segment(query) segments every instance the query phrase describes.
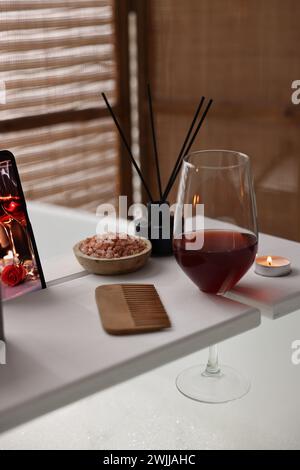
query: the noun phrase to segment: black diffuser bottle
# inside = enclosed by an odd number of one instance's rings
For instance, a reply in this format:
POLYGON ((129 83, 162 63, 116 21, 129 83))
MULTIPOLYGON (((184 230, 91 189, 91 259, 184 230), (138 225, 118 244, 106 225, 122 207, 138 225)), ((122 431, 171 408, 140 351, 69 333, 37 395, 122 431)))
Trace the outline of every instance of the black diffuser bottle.
POLYGON ((147 205, 147 217, 143 218, 137 219, 135 225, 135 229, 136 235, 147 238, 151 241, 152 247, 152 256, 170 256, 173 252, 172 243, 173 239, 174 221, 174 217, 170 210, 169 202, 162 202, 158 201, 156 202, 149 202, 147 205))

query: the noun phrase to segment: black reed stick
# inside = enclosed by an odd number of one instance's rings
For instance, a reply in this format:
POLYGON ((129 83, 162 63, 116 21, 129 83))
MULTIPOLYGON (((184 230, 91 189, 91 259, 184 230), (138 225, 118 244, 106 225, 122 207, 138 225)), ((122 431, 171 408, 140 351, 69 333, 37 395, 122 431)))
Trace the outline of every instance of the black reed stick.
POLYGON ((152 100, 150 84, 147 85, 148 98, 148 102, 150 115, 151 125, 152 137, 154 154, 157 177, 158 185, 159 190, 160 200, 162 200, 162 188, 159 163, 156 136, 155 129, 153 111, 152 100))
POLYGON ((166 199, 174 183, 181 168, 183 159, 188 153, 190 149, 193 144, 196 137, 199 131, 213 101, 211 98, 200 120, 192 137, 176 170, 173 177, 170 185, 168 189, 164 195, 166 199))
POLYGON ((142 174, 140 169, 137 164, 132 154, 131 148, 130 147, 123 132, 119 123, 106 97, 105 93, 102 92, 101 94, 110 113, 118 130, 122 140, 127 150, 132 163, 140 178, 146 192, 151 202, 153 202, 153 199, 151 193, 147 184, 142 174))
POLYGON ((178 156, 177 159, 170 176, 165 190, 162 197, 162 201, 163 199, 164 201, 169 193, 169 188, 171 184, 173 177, 180 162, 184 153, 185 147, 189 139, 195 123, 197 119, 202 106, 205 98, 203 95, 198 105, 194 115, 193 119, 186 136, 178 156))

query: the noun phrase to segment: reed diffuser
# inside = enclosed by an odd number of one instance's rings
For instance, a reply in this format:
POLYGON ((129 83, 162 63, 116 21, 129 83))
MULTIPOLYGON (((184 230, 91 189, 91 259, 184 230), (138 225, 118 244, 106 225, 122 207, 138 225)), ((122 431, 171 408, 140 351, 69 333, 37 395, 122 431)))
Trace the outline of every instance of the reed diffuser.
POLYGON ((152 254, 158 256, 163 256, 172 254, 172 242, 174 222, 174 217, 170 212, 168 198, 170 192, 174 185, 181 168, 184 157, 188 154, 197 136, 211 106, 213 100, 210 98, 200 118, 199 115, 205 100, 204 96, 201 97, 181 148, 172 170, 164 191, 162 186, 157 145, 151 90, 149 83, 147 89, 148 103, 150 119, 153 149, 153 153, 158 186, 159 200, 157 201, 153 199, 150 189, 139 167, 134 158, 129 144, 116 116, 104 93, 101 94, 113 119, 131 162, 139 176, 143 187, 148 197, 147 208, 147 216, 146 220, 142 219, 136 221, 136 231, 137 235, 145 236, 152 242, 152 254))

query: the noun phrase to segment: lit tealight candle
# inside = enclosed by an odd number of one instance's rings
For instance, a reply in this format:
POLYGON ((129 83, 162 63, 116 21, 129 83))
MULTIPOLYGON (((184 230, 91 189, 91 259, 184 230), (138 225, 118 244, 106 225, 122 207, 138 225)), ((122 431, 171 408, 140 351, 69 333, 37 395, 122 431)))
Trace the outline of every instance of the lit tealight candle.
POLYGON ((257 256, 255 263, 255 272, 260 275, 270 277, 274 277, 288 275, 291 271, 291 265, 290 261, 286 258, 279 256, 257 256))
POLYGON ((10 249, 7 254, 3 258, 3 262, 4 266, 6 266, 12 264, 13 264, 14 260, 13 252, 10 249))

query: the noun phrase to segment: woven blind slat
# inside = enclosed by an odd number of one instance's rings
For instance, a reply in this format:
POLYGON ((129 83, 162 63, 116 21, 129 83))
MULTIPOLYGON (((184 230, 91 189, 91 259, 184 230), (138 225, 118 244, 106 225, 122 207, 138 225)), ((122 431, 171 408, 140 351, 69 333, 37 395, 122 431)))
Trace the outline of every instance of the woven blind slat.
POLYGON ((1 136, 1 144, 2 148, 18 147, 22 147, 23 149, 34 150, 35 146, 46 144, 50 142, 55 142, 62 148, 66 143, 61 141, 65 139, 75 139, 76 137, 84 142, 88 140, 92 136, 101 136, 105 135, 105 132, 112 132, 114 129, 111 121, 105 119, 101 120, 93 120, 83 124, 75 124, 58 125, 51 127, 51 135, 49 127, 41 128, 34 133, 27 131, 21 131, 10 133, 5 136, 1 136))
POLYGON ((98 18, 94 16, 88 17, 90 16, 82 17, 77 19, 72 17, 63 17, 63 16, 55 18, 48 17, 44 16, 46 17, 26 18, 25 16, 21 22, 17 20, 3 17, 5 18, 0 19, 0 25, 1 31, 26 30, 31 30, 39 28, 45 30, 45 28, 70 28, 81 27, 105 25, 109 23, 106 17, 102 18, 98 18))
MULTIPOLYGON (((46 70, 50 68, 57 67, 55 68, 68 67, 74 65, 80 65, 97 63, 111 59, 112 53, 111 47, 103 51, 97 51, 88 54, 83 51, 79 51, 76 55, 71 52, 68 54, 63 54, 50 56, 46 57, 43 55, 35 58, 32 52, 30 54, 28 58, 23 56, 18 57, 13 60, 12 55, 1 55, 0 66, 0 72, 5 72, 9 70, 13 71, 30 69, 29 72, 34 68, 42 68, 46 70)), ((47 75, 45 71, 45 76, 47 75)))
POLYGON ((105 159, 105 152, 108 148, 110 150, 116 147, 116 141, 113 135, 113 138, 101 139, 97 139, 96 143, 77 144, 75 147, 67 147, 62 150, 56 147, 48 150, 42 149, 39 151, 22 153, 22 149, 18 153, 19 168, 26 168, 30 165, 37 167, 38 163, 45 165, 50 161, 53 165, 56 160, 65 160, 69 158, 73 160, 77 158, 87 158, 92 155, 98 158, 99 151, 103 154, 101 160, 105 159))
POLYGON ((31 39, 22 41, 16 40, 8 40, 5 45, 5 52, 12 52, 25 51, 37 49, 49 49, 53 47, 60 47, 69 48, 81 46, 86 46, 102 44, 112 44, 113 34, 103 34, 102 38, 97 35, 88 35, 83 37, 79 37, 75 35, 67 37, 63 36, 56 36, 52 38, 46 39, 41 38, 37 39, 31 39))
POLYGON ((108 168, 106 173, 101 172, 100 174, 95 176, 95 172, 93 171, 89 174, 80 172, 75 180, 71 181, 65 179, 61 181, 56 180, 54 184, 34 184, 31 188, 27 189, 28 196, 35 199, 37 198, 41 199, 45 196, 50 195, 54 196, 57 195, 61 196, 60 188, 62 183, 64 186, 64 199, 70 197, 70 190, 75 194, 77 194, 79 188, 83 189, 88 190, 90 186, 94 186, 99 185, 106 184, 114 179, 115 176, 114 169, 108 168), (82 182, 84 176, 84 185, 82 182), (81 181, 81 185, 79 186, 79 181, 81 181))
POLYGON ((102 71, 96 67, 93 67, 94 71, 89 72, 85 69, 82 73, 80 70, 76 76, 67 74, 53 75, 54 76, 49 75, 48 77, 43 76, 30 79, 23 78, 15 79, 10 79, 6 80, 6 90, 16 90, 20 89, 25 90, 26 88, 39 87, 46 87, 56 86, 75 83, 79 87, 81 83, 86 82, 92 83, 98 81, 114 80, 115 76, 114 71, 102 71))
POLYGON ((79 8, 95 7, 104 6, 111 6, 111 0, 43 0, 45 1, 37 0, 1 0, 1 6, 5 12, 11 11, 30 10, 34 10, 39 9, 39 10, 52 8, 54 7, 58 8, 59 7, 65 8, 68 7, 72 7, 72 9, 79 8))
MULTIPOLYGON (((74 163, 74 159, 69 158, 67 162, 65 159, 60 159, 59 163, 54 166, 52 161, 47 164, 42 164, 39 168, 35 167, 31 167, 27 170, 23 169, 22 174, 22 181, 31 183, 36 181, 43 182, 47 180, 50 182, 53 180, 53 174, 56 173, 58 177, 63 176, 67 176, 76 172, 82 171, 83 167, 82 163, 79 158, 77 162, 74 163)), ((99 171, 106 170, 110 163, 114 161, 116 155, 114 151, 108 150, 103 153, 100 164, 97 155, 89 153, 84 160, 84 172, 87 173, 91 170, 99 171)))

